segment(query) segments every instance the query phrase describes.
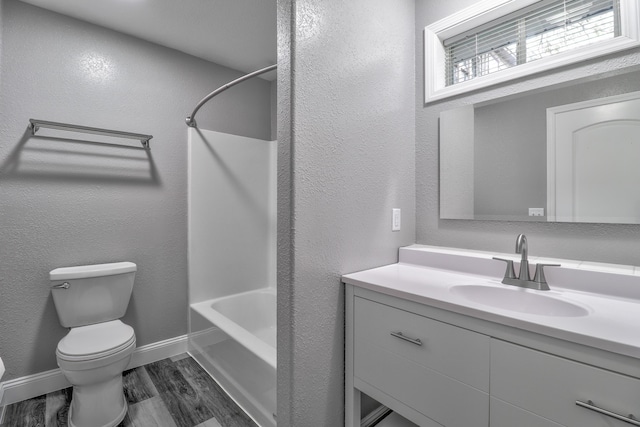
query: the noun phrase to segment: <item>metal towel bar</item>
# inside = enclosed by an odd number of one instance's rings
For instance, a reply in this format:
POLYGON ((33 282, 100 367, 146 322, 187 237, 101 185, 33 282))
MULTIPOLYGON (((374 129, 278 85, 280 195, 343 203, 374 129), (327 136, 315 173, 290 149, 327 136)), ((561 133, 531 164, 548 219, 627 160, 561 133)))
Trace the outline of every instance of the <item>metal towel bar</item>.
POLYGON ((40 128, 46 128, 67 131, 78 132, 99 135, 116 137, 139 140, 145 149, 150 149, 150 140, 154 137, 151 135, 141 134, 121 131, 97 128, 90 127, 71 124, 62 123, 33 119, 29 119, 32 135, 35 135, 40 128))

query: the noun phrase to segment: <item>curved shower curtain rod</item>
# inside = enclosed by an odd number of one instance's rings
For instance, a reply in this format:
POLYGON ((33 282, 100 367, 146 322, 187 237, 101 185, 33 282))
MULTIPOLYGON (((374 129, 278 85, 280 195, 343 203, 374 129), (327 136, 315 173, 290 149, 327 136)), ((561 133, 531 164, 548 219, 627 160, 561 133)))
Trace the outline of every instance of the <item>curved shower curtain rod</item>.
POLYGON ((196 106, 193 111, 190 115, 185 118, 187 126, 192 127, 197 127, 195 116, 199 109, 207 102, 212 98, 231 87, 236 85, 246 80, 264 73, 277 69, 277 64, 276 64, 255 71, 241 77, 226 84, 222 86, 210 93, 201 100, 196 106))

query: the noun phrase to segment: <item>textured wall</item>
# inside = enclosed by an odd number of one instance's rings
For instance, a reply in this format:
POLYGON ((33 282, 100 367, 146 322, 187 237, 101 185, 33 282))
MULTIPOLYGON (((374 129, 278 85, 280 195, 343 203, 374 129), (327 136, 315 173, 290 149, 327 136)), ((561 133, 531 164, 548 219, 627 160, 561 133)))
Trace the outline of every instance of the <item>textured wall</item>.
POLYGON ((640 265, 640 252, 637 248, 640 235, 640 227, 633 225, 578 224, 490 221, 440 220, 438 212, 438 116, 441 111, 472 103, 490 100, 495 98, 568 81, 575 78, 596 79, 600 73, 611 73, 622 66, 630 66, 636 69, 640 66, 640 50, 636 49, 544 73, 493 87, 425 106, 424 102, 423 47, 423 33, 424 27, 446 16, 472 4, 474 0, 454 0, 445 2, 437 0, 416 0, 416 204, 416 235, 417 243, 499 251, 503 252, 512 250, 516 235, 521 232, 528 234, 530 254, 616 263, 640 265))
POLYGON ((414 243, 414 152, 415 148, 414 69, 414 1, 363 0, 339 1, 300 0, 293 2, 293 16, 288 2, 279 2, 279 21, 290 21, 294 29, 293 40, 288 40, 293 53, 279 55, 279 63, 288 58, 292 77, 287 88, 279 86, 279 97, 290 97, 290 120, 285 123, 279 113, 278 139, 291 135, 292 183, 291 215, 293 247, 290 282, 279 282, 279 321, 289 318, 289 328, 279 329, 278 341, 280 385, 278 419, 279 426, 339 426, 344 422, 344 296, 340 278, 342 274, 395 262, 399 246, 414 243), (391 232, 391 208, 402 208, 402 232, 391 232), (288 366, 279 361, 284 351, 291 357, 288 366))
POLYGON ((278 420, 280 427, 291 426, 291 417, 283 414, 291 414, 293 386, 293 328, 291 317, 294 310, 292 303, 293 290, 292 283, 292 208, 293 189, 292 184, 292 151, 293 126, 292 119, 294 108, 292 100, 294 85, 293 51, 294 43, 295 20, 293 16, 295 8, 293 0, 277 0, 278 69, 277 78, 277 205, 277 272, 276 276, 277 288, 277 414, 281 414, 278 420))
MULTIPOLYGON (((12 0, 3 0, 0 90, 0 201, 0 353, 8 368, 7 380, 55 368, 55 346, 66 331, 59 325, 49 290, 48 272, 55 267, 126 260, 139 264, 133 295, 125 321, 135 327, 139 346, 187 333, 187 131, 183 118, 205 94, 242 74, 234 71, 164 48, 12 0), (28 137, 27 130, 28 118, 33 118, 154 134, 149 154, 139 149, 62 141, 58 138, 28 137)), ((221 95, 201 110, 197 121, 206 129, 264 139, 270 136, 270 83, 256 78, 221 95)), ((91 136, 72 134, 68 137, 93 141, 91 136)), ((123 142, 130 147, 140 147, 136 142, 123 142)))

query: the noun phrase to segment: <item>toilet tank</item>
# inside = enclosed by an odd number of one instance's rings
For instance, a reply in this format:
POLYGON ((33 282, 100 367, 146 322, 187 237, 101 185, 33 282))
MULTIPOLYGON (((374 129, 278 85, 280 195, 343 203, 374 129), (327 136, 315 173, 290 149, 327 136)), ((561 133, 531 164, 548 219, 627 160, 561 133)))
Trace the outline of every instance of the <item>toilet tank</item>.
POLYGON ((131 296, 137 265, 130 262, 113 263, 59 268, 50 271, 50 280, 54 283, 52 287, 52 295, 60 323, 65 327, 75 327, 115 320, 124 316, 131 296))

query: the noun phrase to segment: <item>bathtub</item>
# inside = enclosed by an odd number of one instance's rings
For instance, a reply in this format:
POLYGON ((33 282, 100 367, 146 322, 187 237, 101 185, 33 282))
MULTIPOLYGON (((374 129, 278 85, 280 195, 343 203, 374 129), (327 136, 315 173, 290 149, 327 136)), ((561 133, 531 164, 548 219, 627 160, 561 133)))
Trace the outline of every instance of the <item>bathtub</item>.
POLYGON ((276 426, 276 369, 277 360, 276 345, 276 294, 274 288, 266 288, 190 304, 190 315, 189 352, 225 390, 259 425, 272 427, 276 426))

